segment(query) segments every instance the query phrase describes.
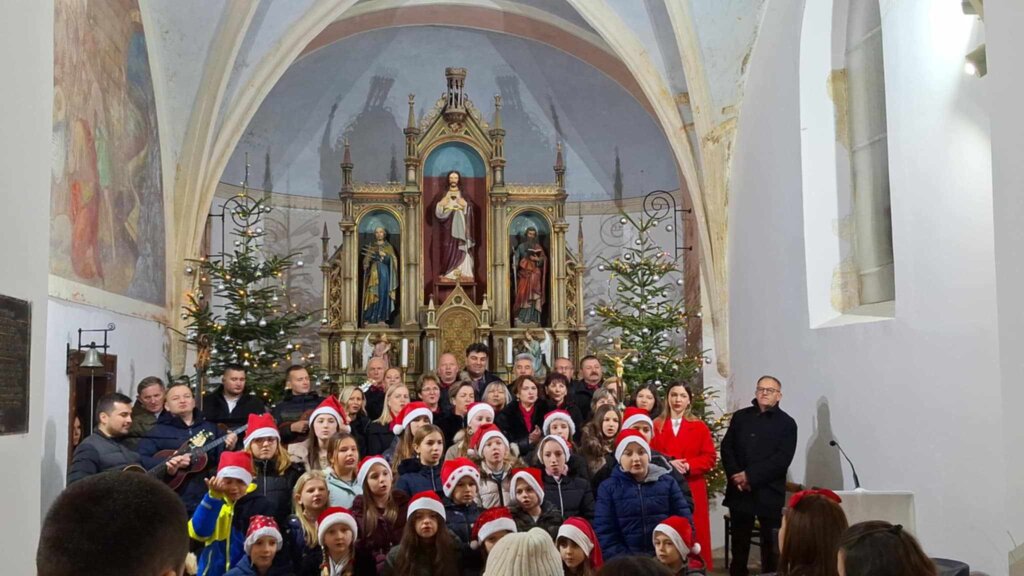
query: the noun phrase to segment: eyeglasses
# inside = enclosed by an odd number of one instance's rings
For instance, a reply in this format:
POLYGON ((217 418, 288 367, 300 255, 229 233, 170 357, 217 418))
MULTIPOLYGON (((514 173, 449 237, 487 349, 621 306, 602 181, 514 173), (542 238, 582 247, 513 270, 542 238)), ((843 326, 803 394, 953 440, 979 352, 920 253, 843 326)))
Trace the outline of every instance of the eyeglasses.
POLYGON ((770 395, 780 392, 780 390, 772 388, 759 387, 755 389, 757 394, 770 395))

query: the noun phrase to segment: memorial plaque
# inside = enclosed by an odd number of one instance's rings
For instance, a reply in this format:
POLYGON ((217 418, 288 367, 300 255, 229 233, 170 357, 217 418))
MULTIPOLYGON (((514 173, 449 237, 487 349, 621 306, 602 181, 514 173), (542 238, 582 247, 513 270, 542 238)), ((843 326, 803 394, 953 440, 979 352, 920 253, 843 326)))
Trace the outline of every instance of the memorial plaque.
POLYGON ((28 433, 29 397, 29 376, 31 336, 31 306, 29 302, 0 295, 0 435, 28 433))

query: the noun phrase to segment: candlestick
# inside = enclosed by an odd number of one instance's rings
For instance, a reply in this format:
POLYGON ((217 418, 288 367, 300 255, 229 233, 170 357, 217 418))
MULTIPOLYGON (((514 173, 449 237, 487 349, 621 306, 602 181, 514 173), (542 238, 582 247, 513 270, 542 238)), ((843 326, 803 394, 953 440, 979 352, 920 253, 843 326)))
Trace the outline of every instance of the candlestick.
POLYGON ((408 368, 408 360, 409 342, 407 338, 403 338, 401 341, 401 354, 400 363, 402 368, 408 368))

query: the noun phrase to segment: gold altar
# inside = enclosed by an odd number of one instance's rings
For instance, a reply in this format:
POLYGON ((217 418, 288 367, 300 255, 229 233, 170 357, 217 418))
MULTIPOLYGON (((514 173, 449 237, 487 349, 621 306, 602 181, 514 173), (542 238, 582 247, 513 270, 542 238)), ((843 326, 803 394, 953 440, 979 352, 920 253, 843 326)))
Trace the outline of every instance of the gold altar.
POLYGON ((554 182, 542 184, 506 184, 500 97, 495 97, 493 119, 490 126, 465 94, 466 69, 447 68, 445 92, 419 123, 414 118, 414 95, 409 96, 409 117, 405 131, 405 182, 357 183, 354 178, 359 142, 345 143, 342 164, 340 245, 329 254, 329 236, 323 236, 323 313, 320 333, 322 357, 331 376, 356 381, 348 374, 363 374, 365 361, 372 355, 386 355, 391 364, 401 366, 408 382, 436 367, 439 355, 451 351, 462 363, 466 346, 475 341, 490 345, 491 370, 505 377, 515 350, 543 350, 543 361, 549 368, 556 357, 567 356, 576 361, 588 348, 583 315, 583 243, 580 229, 575 252, 566 244, 565 167, 560 143, 553 167, 554 182))

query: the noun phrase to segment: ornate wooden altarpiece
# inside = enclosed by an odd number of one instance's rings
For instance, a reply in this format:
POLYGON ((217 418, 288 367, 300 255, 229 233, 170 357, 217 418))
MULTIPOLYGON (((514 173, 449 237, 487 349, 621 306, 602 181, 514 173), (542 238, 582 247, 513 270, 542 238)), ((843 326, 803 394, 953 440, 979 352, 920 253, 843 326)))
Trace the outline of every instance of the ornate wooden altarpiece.
POLYGON ((340 246, 329 255, 326 228, 323 243, 324 309, 321 332, 322 356, 331 375, 364 374, 364 349, 386 335, 392 349, 392 365, 408 364, 402 369, 409 381, 436 367, 439 355, 449 351, 463 362, 465 348, 472 342, 487 343, 491 349, 491 369, 505 375, 510 340, 517 351, 530 331, 534 339, 547 343, 547 365, 562 354, 576 360, 587 348, 581 285, 583 278, 582 229, 578 236, 576 253, 566 243, 564 164, 560 143, 553 168, 553 184, 506 184, 500 97, 496 95, 493 122, 489 125, 464 92, 465 68, 447 68, 447 90, 418 124, 414 115, 414 95, 409 96, 409 117, 406 129, 405 182, 355 183, 351 148, 346 141, 342 164, 340 246), (475 245, 469 248, 473 263, 464 268, 466 276, 443 272, 446 242, 456 241, 438 218, 438 203, 446 201, 453 170, 459 172, 458 183, 469 217, 466 228, 475 245), (535 278, 542 275, 543 303, 528 310, 514 310, 520 290, 518 270, 524 257, 534 263, 535 278), (389 282, 395 305, 380 305, 388 291, 379 288, 389 282), (373 254, 387 255, 388 259, 372 259, 373 254))

